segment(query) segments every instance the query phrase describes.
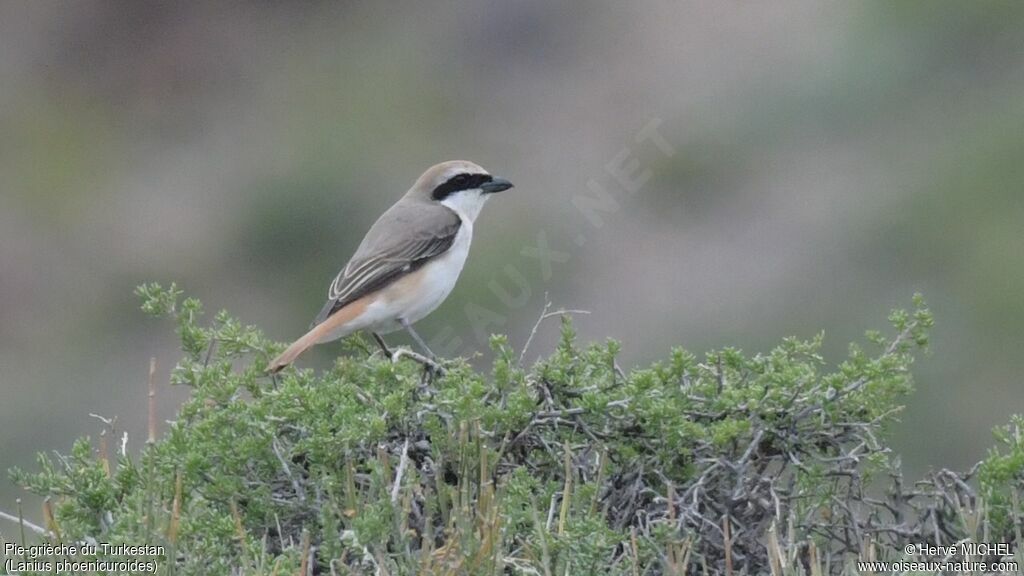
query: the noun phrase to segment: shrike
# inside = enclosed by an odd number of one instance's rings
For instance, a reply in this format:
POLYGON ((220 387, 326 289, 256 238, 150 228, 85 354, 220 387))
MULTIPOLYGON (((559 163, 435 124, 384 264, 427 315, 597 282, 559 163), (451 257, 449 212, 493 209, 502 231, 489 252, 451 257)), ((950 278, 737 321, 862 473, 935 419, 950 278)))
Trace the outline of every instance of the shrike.
POLYGON ((509 181, 493 176, 476 164, 466 161, 449 161, 431 167, 419 177, 408 192, 379 218, 370 229, 348 263, 329 286, 327 301, 313 322, 309 331, 293 343, 267 366, 267 372, 276 373, 291 363, 309 347, 347 336, 359 330, 369 330, 381 346, 386 348, 379 335, 404 328, 429 356, 434 356, 412 326, 438 307, 452 291, 466 260, 472 237, 473 224, 490 195, 514 187, 509 181))

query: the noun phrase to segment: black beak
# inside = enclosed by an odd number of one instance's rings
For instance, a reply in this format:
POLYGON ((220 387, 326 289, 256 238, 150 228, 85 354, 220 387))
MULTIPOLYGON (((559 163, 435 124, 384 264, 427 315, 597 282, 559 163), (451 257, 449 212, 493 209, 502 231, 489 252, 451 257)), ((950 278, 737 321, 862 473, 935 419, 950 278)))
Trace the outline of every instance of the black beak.
POLYGON ((485 183, 480 186, 481 190, 486 193, 496 193, 513 188, 513 184, 506 179, 495 177, 490 181, 485 183))

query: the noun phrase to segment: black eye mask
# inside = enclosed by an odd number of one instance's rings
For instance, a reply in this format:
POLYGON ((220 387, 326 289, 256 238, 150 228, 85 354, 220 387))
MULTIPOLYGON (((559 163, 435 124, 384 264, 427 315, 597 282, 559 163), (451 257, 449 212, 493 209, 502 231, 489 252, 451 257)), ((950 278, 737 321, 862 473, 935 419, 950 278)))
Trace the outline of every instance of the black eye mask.
POLYGON ((436 187, 432 192, 432 198, 438 201, 442 200, 456 192, 480 188, 485 183, 492 181, 493 177, 488 174, 478 174, 460 173, 450 178, 445 182, 436 187))

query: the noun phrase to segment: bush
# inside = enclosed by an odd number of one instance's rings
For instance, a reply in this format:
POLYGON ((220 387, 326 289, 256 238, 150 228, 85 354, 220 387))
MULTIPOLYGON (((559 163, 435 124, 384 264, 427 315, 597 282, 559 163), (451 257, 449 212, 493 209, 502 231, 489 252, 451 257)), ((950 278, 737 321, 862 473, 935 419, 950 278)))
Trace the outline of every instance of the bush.
POLYGON ((942 470, 908 488, 885 441, 885 431, 911 390, 912 352, 926 345, 932 318, 918 297, 913 311, 892 313, 893 335, 873 333, 833 370, 820 355, 821 336, 807 342, 789 338, 768 353, 749 356, 730 348, 699 357, 677 348, 666 361, 626 374, 616 363, 617 343, 578 347, 570 320, 563 318, 561 342, 548 358, 524 369, 503 337, 493 337, 494 364, 487 376, 460 360, 446 362, 446 375, 434 379, 411 361, 390 362, 358 336, 341 344, 347 351, 327 373, 291 369, 271 380, 262 369, 281 347, 221 311, 209 326, 200 325, 201 303, 151 284, 139 288, 147 312, 175 319, 185 355, 172 372, 172 383, 191 387, 191 396, 164 437, 148 444, 137 458, 121 453, 115 461, 83 439, 57 462, 41 454, 38 473, 11 470, 13 481, 54 501, 50 539, 164 545, 161 571, 179 574, 657 574, 756 573, 793 574, 853 571, 857 558, 903 558, 904 543, 950 544, 964 539, 1021 543, 1019 497, 1024 481, 1022 420, 998 431, 1002 448, 978 466, 981 496, 971 487, 971 475, 942 470))

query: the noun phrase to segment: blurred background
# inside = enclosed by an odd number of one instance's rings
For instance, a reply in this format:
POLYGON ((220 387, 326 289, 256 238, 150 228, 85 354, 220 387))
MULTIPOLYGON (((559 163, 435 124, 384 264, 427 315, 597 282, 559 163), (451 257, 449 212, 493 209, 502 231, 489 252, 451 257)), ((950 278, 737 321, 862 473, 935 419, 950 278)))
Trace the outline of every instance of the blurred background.
MULTIPOLYGON (((328 284, 371 224, 427 166, 444 159, 468 158, 517 184, 491 202, 480 219, 468 265, 452 297, 419 330, 443 350, 487 360, 486 332, 507 332, 520 348, 546 302, 593 312, 576 320, 583 340, 621 339, 624 366, 647 364, 678 344, 698 353, 727 344, 762 352, 789 334, 808 339, 824 329, 828 359, 837 363, 866 329, 886 327, 885 315, 923 291, 938 318, 931 352, 916 362, 917 389, 893 434, 912 477, 932 467, 968 467, 992 444, 990 429, 1024 408, 1024 8, 1020 2, 680 3, 459 2, 429 7, 422 3, 165 3, 126 1, 0 2, 0 467, 34 467, 35 451, 68 450, 73 438, 103 429, 90 413, 116 418, 133 451, 145 440, 145 384, 150 356, 157 357, 161 418, 171 418, 184 393, 165 384, 178 352, 171 324, 144 317, 132 292, 140 282, 176 282, 213 312, 224 309, 282 341, 298 337, 321 306, 328 284), (638 177, 635 194, 622 189, 616 165, 638 177)), ((558 322, 545 324, 530 350, 531 360, 551 348, 558 322)), ((340 348, 321 345, 300 363, 326 367, 340 348)), ((11 511, 20 491, 0 480, 0 509, 11 511)))

